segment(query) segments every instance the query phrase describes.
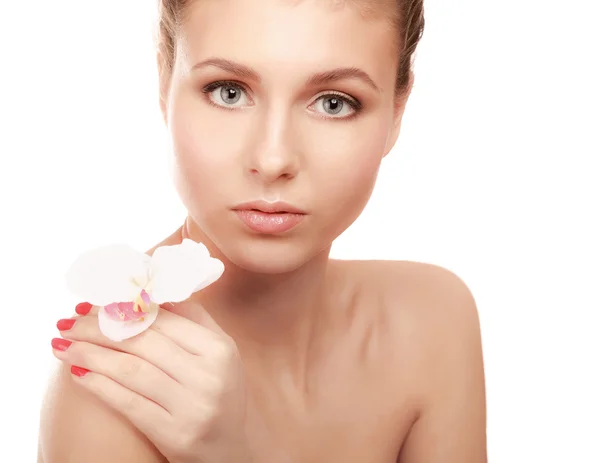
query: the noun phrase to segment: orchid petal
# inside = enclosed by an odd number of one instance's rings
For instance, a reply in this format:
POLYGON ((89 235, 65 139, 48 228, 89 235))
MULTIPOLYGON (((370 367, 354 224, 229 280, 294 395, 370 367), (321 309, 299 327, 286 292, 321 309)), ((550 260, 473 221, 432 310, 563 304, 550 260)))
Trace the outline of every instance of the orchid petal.
POLYGON ((66 274, 67 285, 70 290, 81 299, 98 306, 105 306, 114 302, 131 301, 139 294, 141 289, 148 283, 148 265, 151 257, 125 245, 112 245, 95 249, 82 254, 72 265, 66 274))
POLYGON ((168 302, 180 302, 190 297, 192 293, 204 288, 218 279, 224 271, 224 264, 219 260, 211 257, 207 248, 202 244, 185 238, 180 245, 162 246, 155 250, 150 263, 150 282, 148 291, 153 302, 160 304, 168 302))
POLYGON ((128 321, 118 321, 111 319, 102 307, 98 313, 98 318, 100 331, 109 339, 116 342, 119 342, 137 335, 148 329, 154 322, 158 316, 159 308, 157 304, 150 304, 149 308, 150 312, 145 315, 143 319, 128 321))
POLYGON ((205 278, 201 280, 192 292, 196 292, 201 290, 213 283, 220 278, 224 271, 224 264, 219 260, 215 258, 209 258, 204 264, 205 266, 203 271, 204 271, 205 278))

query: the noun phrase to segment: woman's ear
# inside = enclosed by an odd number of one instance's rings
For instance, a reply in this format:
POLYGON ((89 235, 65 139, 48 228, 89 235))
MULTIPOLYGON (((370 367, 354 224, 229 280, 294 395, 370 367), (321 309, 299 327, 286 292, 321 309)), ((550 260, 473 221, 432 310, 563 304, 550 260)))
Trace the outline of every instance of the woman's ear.
POLYGON ((404 91, 396 95, 394 103, 393 127, 388 137, 383 157, 387 156, 396 143, 400 133, 402 120, 408 99, 411 93, 414 81, 414 75, 411 69, 409 76, 409 81, 404 91))

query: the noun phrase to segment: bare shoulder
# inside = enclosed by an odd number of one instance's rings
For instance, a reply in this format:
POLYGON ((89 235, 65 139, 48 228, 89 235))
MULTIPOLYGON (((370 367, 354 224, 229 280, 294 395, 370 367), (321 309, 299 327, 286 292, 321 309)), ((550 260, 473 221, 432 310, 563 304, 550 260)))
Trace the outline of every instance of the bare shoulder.
POLYGON ((375 311, 381 326, 380 331, 390 339, 391 347, 404 356, 407 350, 418 357, 418 364, 427 366, 427 374, 431 373, 433 367, 445 359, 450 360, 448 356, 453 352, 463 360, 472 355, 472 361, 477 361, 481 352, 481 341, 478 310, 472 293, 464 281, 454 273, 442 267, 430 264, 405 261, 345 261, 343 265, 348 279, 358 288, 362 296, 366 310, 375 311))
POLYGON ((382 330, 386 356, 390 356, 398 367, 394 370, 397 383, 410 390, 418 411, 416 419, 407 435, 402 438, 398 462, 423 463, 483 463, 487 460, 486 439, 486 407, 483 357, 478 310, 472 293, 463 280, 451 271, 435 265, 413 262, 379 261, 349 262, 353 274, 359 276, 365 291, 376 297, 379 318, 384 321, 382 330))
POLYGON ((73 381, 68 366, 61 364, 55 375, 51 379, 42 405, 39 438, 38 463, 55 463, 76 462, 97 463, 127 463, 135 461, 151 463, 165 463, 166 461, 150 442, 120 415, 113 411, 73 381))
POLYGON ((454 273, 440 266, 424 263, 405 261, 376 261, 347 261, 343 263, 365 292, 379 299, 381 306, 393 320, 401 319, 405 322, 409 319, 426 321, 429 329, 435 330, 438 325, 443 325, 444 331, 448 332, 450 327, 461 329, 474 329, 478 332, 478 314, 474 298, 466 283, 454 273))
POLYGON ((432 323, 427 325, 434 330, 441 322, 445 332, 451 334, 449 329, 475 329, 478 333, 478 314, 474 298, 468 286, 458 275, 447 269, 436 265, 416 262, 402 261, 376 261, 374 274, 381 283, 380 291, 386 296, 386 307, 392 311, 404 310, 398 315, 405 315, 407 310, 415 311, 414 316, 421 317, 428 322, 432 323), (406 304, 398 305, 393 302, 402 300, 406 304))

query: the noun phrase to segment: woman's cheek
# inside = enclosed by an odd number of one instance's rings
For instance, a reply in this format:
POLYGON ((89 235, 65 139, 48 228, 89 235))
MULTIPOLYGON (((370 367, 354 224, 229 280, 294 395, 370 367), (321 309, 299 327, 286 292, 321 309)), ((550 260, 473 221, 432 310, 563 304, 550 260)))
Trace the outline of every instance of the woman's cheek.
POLYGON ((203 191, 207 191, 211 185, 220 182, 225 178, 230 177, 239 166, 234 165, 237 157, 235 152, 238 137, 228 136, 229 130, 237 131, 229 124, 228 130, 223 129, 228 125, 220 122, 219 109, 208 107, 194 110, 186 107, 181 107, 176 117, 171 120, 171 134, 176 167, 182 171, 182 176, 188 178, 191 183, 204 185, 203 191))
MULTIPOLYGON (((321 212, 328 216, 331 224, 336 229, 331 231, 336 236, 342 232, 354 222, 365 208, 372 194, 374 188, 385 149, 386 133, 382 131, 371 131, 370 136, 359 139, 354 139, 353 143, 347 144, 339 152, 339 157, 320 172, 320 202, 322 206, 321 212)), ((361 130, 360 133, 369 133, 361 130)))
POLYGON ((219 148, 209 134, 205 134, 203 129, 190 130, 190 124, 178 125, 174 123, 171 128, 172 132, 173 154, 173 179, 175 187, 182 201, 191 214, 195 216, 202 212, 206 212, 207 207, 211 206, 210 198, 214 198, 219 187, 219 179, 226 176, 223 167, 219 165, 219 148))
POLYGON ((329 153, 327 172, 321 173, 330 179, 331 191, 328 192, 336 197, 335 201, 341 200, 354 202, 358 199, 364 197, 368 200, 374 185, 385 150, 386 134, 383 130, 375 131, 362 128, 356 131, 361 135, 346 140, 344 144, 338 146, 335 152, 329 153))

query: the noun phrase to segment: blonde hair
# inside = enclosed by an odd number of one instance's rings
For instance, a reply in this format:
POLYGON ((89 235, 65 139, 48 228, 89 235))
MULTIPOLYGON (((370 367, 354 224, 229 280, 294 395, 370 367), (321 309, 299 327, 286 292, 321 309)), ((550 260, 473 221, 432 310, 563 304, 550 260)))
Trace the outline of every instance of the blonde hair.
MULTIPOLYGON (((391 16, 392 23, 398 32, 399 58, 397 63, 398 67, 396 82, 396 92, 401 93, 408 88, 414 54, 424 32, 424 0, 389 0, 382 3, 394 3, 394 12, 391 16)), ((162 59, 163 71, 170 75, 173 69, 176 56, 176 42, 178 27, 184 21, 186 9, 193 0, 159 0, 159 5, 157 45, 162 59)), ((381 2, 381 0, 351 0, 355 3, 361 3, 364 8, 363 13, 373 13, 379 8, 384 8, 383 5, 373 5, 373 2, 381 2)))

